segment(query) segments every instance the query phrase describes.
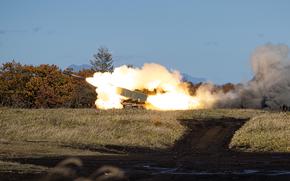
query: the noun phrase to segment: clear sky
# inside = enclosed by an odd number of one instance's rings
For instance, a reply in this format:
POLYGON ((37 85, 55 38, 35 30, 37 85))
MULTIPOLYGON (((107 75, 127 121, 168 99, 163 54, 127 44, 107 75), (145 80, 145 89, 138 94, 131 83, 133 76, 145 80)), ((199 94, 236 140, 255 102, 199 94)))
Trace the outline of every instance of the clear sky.
POLYGON ((176 69, 196 77, 203 77, 216 83, 247 81, 251 76, 250 64, 249 60, 251 53, 258 46, 270 42, 275 44, 280 43, 290 45, 290 0, 215 0, 99 0, 0 0, 0 63, 13 59, 25 64, 41 64, 45 63, 56 64, 63 68, 72 64, 89 64, 89 60, 100 46, 105 46, 111 50, 115 59, 115 65, 130 64, 140 66, 147 62, 154 62, 162 64, 171 69, 176 69))

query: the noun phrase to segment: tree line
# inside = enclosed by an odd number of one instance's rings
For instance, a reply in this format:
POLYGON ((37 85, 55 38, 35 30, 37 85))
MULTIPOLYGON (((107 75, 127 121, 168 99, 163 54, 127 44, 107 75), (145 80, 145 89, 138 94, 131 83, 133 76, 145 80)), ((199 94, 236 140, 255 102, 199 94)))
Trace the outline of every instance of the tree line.
MULTIPOLYGON (((91 69, 84 69, 76 72, 71 69, 62 70, 56 65, 43 64, 35 66, 31 65, 23 65, 13 60, 2 64, 0 67, 0 106, 20 108, 57 108, 61 107, 72 108, 85 108, 94 107, 94 103, 96 99, 96 95, 95 88, 88 84, 86 81, 77 79, 68 75, 72 73, 84 77, 92 77, 94 72, 112 72, 114 68, 112 55, 107 48, 101 47, 90 61, 91 65, 91 69)), ((224 93, 235 89, 235 85, 230 83, 219 86, 215 86, 213 91, 223 90, 224 93)), ((194 95, 196 91, 203 83, 193 84, 188 81, 188 87, 191 94, 194 95)))
POLYGON ((90 69, 86 69, 75 72, 70 69, 61 70, 57 65, 44 64, 35 66, 31 65, 23 65, 13 60, 2 64, 0 67, 0 106, 23 108, 57 108, 61 107, 74 108, 81 108, 94 107, 94 103, 96 98, 95 88, 91 86, 85 81, 76 79, 66 74, 73 73, 80 76, 86 77, 93 76, 94 72, 99 71, 104 72, 113 70, 113 60, 111 54, 107 48, 101 47, 96 54, 93 55, 93 59, 90 62, 92 66, 90 69))
MULTIPOLYGON (((14 61, 4 63, 0 68, 0 105, 3 106, 25 108, 51 108, 66 107, 71 108, 92 107, 96 98, 95 90, 84 81, 77 80, 69 76, 64 74, 64 71, 68 72, 69 70, 61 70, 58 66, 54 65, 43 64, 38 66, 23 65, 14 61)), ((93 75, 93 70, 83 70, 75 73, 78 75, 86 77, 93 75)))

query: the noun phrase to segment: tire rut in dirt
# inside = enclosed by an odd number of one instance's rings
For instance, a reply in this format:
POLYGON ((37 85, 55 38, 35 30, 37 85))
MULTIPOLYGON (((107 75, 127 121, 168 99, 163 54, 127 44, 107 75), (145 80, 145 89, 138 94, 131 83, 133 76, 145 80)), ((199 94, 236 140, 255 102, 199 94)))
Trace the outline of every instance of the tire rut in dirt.
POLYGON ((213 153, 217 153, 224 152, 228 150, 228 145, 236 130, 238 130, 246 121, 245 119, 221 118, 222 119, 199 120, 180 120, 180 123, 186 127, 187 129, 184 135, 175 144, 172 150, 178 154, 186 154, 206 153, 204 154, 213 153))

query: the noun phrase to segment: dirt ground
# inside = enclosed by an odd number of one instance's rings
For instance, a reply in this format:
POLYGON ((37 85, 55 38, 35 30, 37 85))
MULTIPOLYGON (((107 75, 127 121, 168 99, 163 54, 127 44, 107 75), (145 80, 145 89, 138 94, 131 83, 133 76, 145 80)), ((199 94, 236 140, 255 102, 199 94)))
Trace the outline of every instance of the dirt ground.
MULTIPOLYGON (((290 154, 276 153, 249 153, 235 152, 228 149, 228 145, 235 131, 241 127, 247 120, 230 118, 224 118, 215 120, 180 120, 181 124, 187 127, 186 133, 171 148, 162 150, 138 147, 122 147, 113 145, 109 145, 99 148, 91 148, 87 147, 78 149, 94 149, 91 151, 96 151, 104 153, 109 153, 112 155, 88 156, 77 156, 83 163, 82 170, 78 172, 80 176, 88 176, 97 169, 105 165, 110 165, 118 168, 124 172, 127 180, 209 180, 290 180, 290 154)), ((53 167, 66 158, 64 157, 49 157, 38 157, 40 158, 20 157, 10 158, 5 161, 11 161, 26 164, 31 164, 41 166, 53 167)), ((1 180, 27 180, 43 178, 46 173, 17 173, 13 172, 9 173, 0 173, 1 180)))

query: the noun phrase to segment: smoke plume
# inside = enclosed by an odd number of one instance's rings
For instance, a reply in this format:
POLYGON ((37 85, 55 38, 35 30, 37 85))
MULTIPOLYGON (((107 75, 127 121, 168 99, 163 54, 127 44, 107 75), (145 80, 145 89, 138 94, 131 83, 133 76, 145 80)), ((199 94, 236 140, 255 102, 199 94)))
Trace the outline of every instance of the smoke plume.
POLYGON ((251 57, 252 68, 254 76, 252 80, 245 84, 240 84, 236 86, 235 90, 227 94, 219 95, 216 104, 217 107, 227 107, 250 108, 263 108, 278 109, 284 105, 290 106, 290 69, 289 46, 281 44, 276 45, 270 44, 266 44, 266 45, 258 47, 255 49, 251 57))
POLYGON ((218 108, 263 108, 278 109, 284 105, 290 106, 290 68, 289 49, 287 45, 278 44, 280 45, 267 44, 256 48, 252 54, 251 59, 252 68, 254 76, 252 80, 248 81, 247 83, 235 85, 233 90, 229 91, 225 91, 217 86, 209 83, 202 84, 195 90, 193 95, 189 87, 189 84, 182 81, 182 77, 178 71, 170 71, 161 65, 152 63, 146 63, 142 68, 135 68, 124 66, 118 67, 112 72, 96 72, 93 76, 86 79, 89 83, 95 86, 98 97, 96 101, 96 106, 101 109, 123 108, 123 103, 127 98, 120 95, 117 90, 118 86, 132 91, 137 90, 151 92, 148 96, 145 103, 145 108, 149 109, 166 110, 174 110, 197 109, 217 107, 218 108))

